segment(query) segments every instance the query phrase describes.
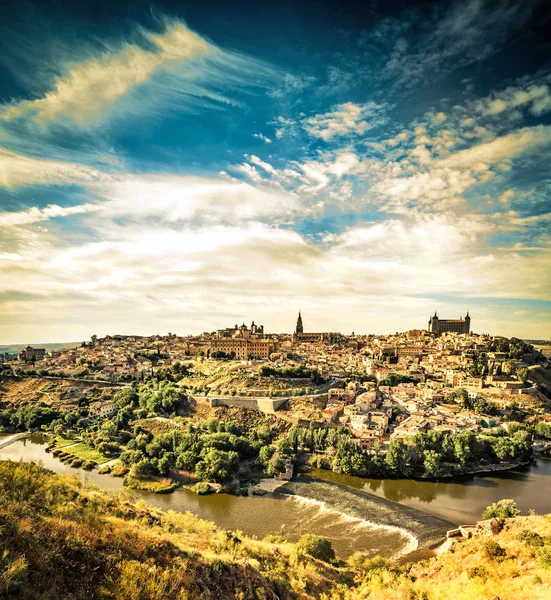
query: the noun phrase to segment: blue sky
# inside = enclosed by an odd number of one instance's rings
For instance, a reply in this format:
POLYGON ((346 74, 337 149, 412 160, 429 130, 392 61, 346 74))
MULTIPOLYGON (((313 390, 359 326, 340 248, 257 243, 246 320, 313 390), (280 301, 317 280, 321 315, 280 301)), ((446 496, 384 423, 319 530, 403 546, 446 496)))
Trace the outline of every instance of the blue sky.
POLYGON ((422 327, 435 309, 441 317, 457 318, 469 309, 475 331, 551 339, 551 70, 550 15, 546 3, 468 0, 446 3, 264 3, 109 2, 2 3, 0 11, 0 340, 4 343, 75 340, 110 333, 195 333, 254 318, 270 331, 291 331, 300 307, 306 329, 383 333, 422 327))

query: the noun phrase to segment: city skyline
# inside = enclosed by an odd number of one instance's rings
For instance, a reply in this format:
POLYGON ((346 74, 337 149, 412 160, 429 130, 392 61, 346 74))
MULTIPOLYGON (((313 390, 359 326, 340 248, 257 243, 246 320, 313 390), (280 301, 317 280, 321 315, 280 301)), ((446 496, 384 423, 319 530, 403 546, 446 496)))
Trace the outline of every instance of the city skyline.
POLYGON ((546 37, 550 16, 543 1, 487 2, 480 0, 378 4, 282 3, 277 10, 269 5, 159 2, 154 7, 141 0, 131 4, 115 1, 104 8, 88 1, 56 9, 53 4, 5 2, 0 11, 0 344, 62 342, 109 334, 199 333, 250 315, 273 331, 293 331, 300 306, 306 330, 385 334, 424 327, 435 310, 444 318, 455 319, 469 311, 477 332, 536 339, 551 338, 551 189, 548 169, 551 159, 551 47, 546 37))

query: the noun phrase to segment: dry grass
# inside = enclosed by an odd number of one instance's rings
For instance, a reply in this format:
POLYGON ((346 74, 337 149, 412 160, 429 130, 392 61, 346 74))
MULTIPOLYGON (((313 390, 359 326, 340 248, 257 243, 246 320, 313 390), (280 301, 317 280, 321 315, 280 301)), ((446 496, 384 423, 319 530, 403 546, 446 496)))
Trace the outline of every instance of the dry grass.
POLYGON ((531 537, 547 544, 546 536, 551 536, 551 517, 522 517, 506 521, 503 531, 493 538, 507 553, 503 560, 489 559, 485 551, 485 538, 476 538, 457 544, 454 552, 412 565, 386 567, 382 562, 370 561, 353 569, 342 563, 330 564, 297 554, 294 544, 249 539, 241 534, 219 530, 214 524, 188 513, 162 512, 142 502, 132 504, 124 494, 110 495, 85 486, 76 478, 62 478, 29 463, 0 463, 0 597, 45 600, 55 597, 78 600, 138 598, 176 600, 202 599, 213 600, 310 600, 489 600, 495 596, 505 600, 548 600, 551 596, 551 569, 538 564, 535 547, 527 542, 531 536, 518 535, 526 529, 538 535, 531 537))

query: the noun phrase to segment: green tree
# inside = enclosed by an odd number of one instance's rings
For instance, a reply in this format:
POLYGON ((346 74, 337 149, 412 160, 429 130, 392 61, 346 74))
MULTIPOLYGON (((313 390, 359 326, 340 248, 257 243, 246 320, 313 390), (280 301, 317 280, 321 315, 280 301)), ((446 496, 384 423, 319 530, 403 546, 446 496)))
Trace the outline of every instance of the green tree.
POLYGON ((275 453, 276 451, 275 447, 271 446, 272 445, 268 445, 260 448, 259 454, 258 458, 260 463, 265 467, 267 466, 269 461, 275 453))
POLYGON ((276 451, 269 460, 266 466, 265 471, 267 475, 271 476, 275 476, 285 471, 285 462, 281 456, 276 451))
POLYGON ((485 509, 482 515, 482 519, 493 519, 491 518, 502 519, 511 518, 519 516, 521 513, 517 506, 516 502, 512 499, 500 499, 497 503, 493 503, 485 509))
POLYGON ((426 472, 429 476, 436 477, 441 474, 441 464, 442 458, 440 453, 434 450, 424 450, 424 468, 426 472))
POLYGON ((300 554, 305 554, 325 562, 332 562, 335 558, 335 553, 330 539, 326 537, 312 534, 307 534, 302 536, 296 545, 297 551, 300 554))
POLYGON ((196 466, 197 475, 204 481, 212 481, 222 483, 231 477, 237 471, 239 460, 239 455, 233 451, 227 452, 214 448, 210 448, 203 453, 200 460, 196 466))
POLYGON ((528 379, 529 371, 527 367, 521 367, 517 372, 517 379, 523 383, 526 383, 527 379, 528 379))

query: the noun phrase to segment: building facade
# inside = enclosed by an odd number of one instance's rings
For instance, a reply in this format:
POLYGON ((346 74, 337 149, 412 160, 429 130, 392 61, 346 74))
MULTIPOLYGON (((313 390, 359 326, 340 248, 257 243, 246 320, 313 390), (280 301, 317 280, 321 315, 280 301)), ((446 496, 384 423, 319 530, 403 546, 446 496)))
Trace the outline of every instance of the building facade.
POLYGON ((461 318, 456 320, 440 319, 435 312, 434 316, 430 317, 428 323, 428 331, 432 333, 439 334, 449 332, 464 334, 470 334, 470 324, 471 320, 468 312, 464 319, 461 318))
POLYGON ((21 351, 18 357, 20 361, 25 362, 33 362, 45 359, 46 349, 36 349, 30 346, 28 346, 21 351))
POLYGON ((242 360, 246 360, 250 358, 255 359, 267 359, 272 353, 277 352, 277 343, 269 339, 254 339, 242 337, 232 337, 228 338, 219 338, 211 341, 211 354, 215 352, 223 352, 228 355, 234 355, 236 359, 242 360))

